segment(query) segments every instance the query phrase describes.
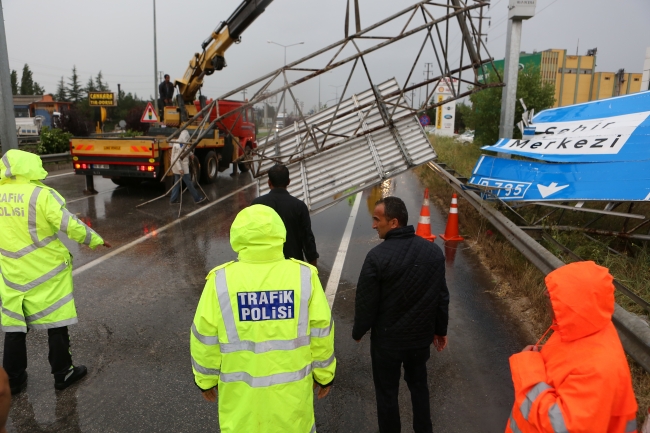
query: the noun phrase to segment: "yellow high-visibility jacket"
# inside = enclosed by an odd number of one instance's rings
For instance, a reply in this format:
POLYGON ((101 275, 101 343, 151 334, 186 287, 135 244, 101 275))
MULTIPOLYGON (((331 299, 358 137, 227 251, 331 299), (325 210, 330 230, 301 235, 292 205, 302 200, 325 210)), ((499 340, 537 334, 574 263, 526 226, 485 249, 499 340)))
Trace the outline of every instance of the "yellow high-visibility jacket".
POLYGON ((0 275, 1 321, 4 332, 26 332, 28 327, 36 329, 45 329, 65 326, 78 323, 73 295, 72 259, 68 250, 58 238, 58 231, 65 233, 69 238, 94 248, 104 243, 102 238, 67 210, 62 196, 39 181, 47 176, 47 172, 43 169, 41 159, 36 155, 17 150, 10 150, 0 158, 0 275))
POLYGON ((326 386, 333 382, 336 365, 334 354, 334 327, 329 306, 314 267, 301 261, 284 259, 283 252, 286 231, 281 219, 273 209, 262 205, 254 205, 241 211, 230 228, 231 244, 239 260, 219 266, 210 272, 191 327, 191 355, 196 384, 204 391, 218 386, 220 427, 223 433, 311 433, 316 431, 313 408, 313 382, 326 386))

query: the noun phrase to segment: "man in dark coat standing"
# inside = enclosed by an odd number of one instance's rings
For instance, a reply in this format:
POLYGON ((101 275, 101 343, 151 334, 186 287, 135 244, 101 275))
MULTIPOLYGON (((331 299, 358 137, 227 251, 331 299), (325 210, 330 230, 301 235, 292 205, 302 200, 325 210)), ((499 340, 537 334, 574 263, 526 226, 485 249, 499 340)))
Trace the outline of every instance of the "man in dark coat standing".
POLYGON ((170 81, 170 77, 168 74, 164 74, 164 80, 159 85, 159 90, 160 104, 159 108, 161 120, 164 120, 164 107, 169 106, 173 104, 174 85, 170 81))
POLYGON ((251 203, 264 205, 272 208, 279 214, 285 226, 287 233, 283 250, 285 259, 293 258, 298 260, 305 261, 316 267, 319 255, 316 248, 315 238, 311 229, 311 221, 308 209, 304 202, 290 195, 286 188, 290 182, 289 172, 286 166, 277 164, 269 170, 269 175, 268 185, 272 190, 267 194, 257 198, 251 203))
POLYGON ((416 236, 413 226, 407 226, 408 214, 404 201, 396 197, 387 197, 377 202, 373 214, 373 227, 384 241, 368 253, 360 274, 356 292, 353 338, 358 342, 370 329, 372 367, 376 396, 379 429, 381 433, 399 433, 401 428, 398 401, 399 382, 402 364, 405 371, 404 377, 410 390, 413 410, 413 428, 415 433, 432 433, 426 363, 430 356, 430 347, 432 342, 439 352, 447 346, 447 333, 449 294, 445 279, 445 260, 441 249, 433 243, 416 236))

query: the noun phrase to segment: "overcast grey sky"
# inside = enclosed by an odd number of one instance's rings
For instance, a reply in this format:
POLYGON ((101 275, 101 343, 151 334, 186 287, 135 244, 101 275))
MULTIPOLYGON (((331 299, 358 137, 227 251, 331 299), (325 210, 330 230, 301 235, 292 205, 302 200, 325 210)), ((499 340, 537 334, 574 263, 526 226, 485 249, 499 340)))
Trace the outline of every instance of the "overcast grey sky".
MULTIPOLYGON (((114 91, 120 82, 123 90, 147 97, 154 92, 152 0, 3 0, 3 6, 11 68, 20 71, 26 62, 34 72, 34 78, 49 92, 55 92, 60 76, 68 77, 75 64, 83 84, 100 70, 114 91)), ((646 48, 650 43, 650 0, 537 0, 537 16, 524 23, 522 51, 564 48, 573 54, 580 39, 579 52, 583 54, 590 48, 598 47, 597 71, 614 71, 622 67, 631 72, 641 72, 646 48)), ((266 42, 272 40, 283 44, 304 43, 287 50, 288 61, 295 60, 342 38, 346 0, 275 0, 261 17, 244 33, 241 44, 233 46, 226 54, 228 67, 206 79, 204 94, 215 97, 283 65, 283 48, 266 42)), ((241 0, 157 0, 158 26, 158 69, 176 78, 182 75, 193 53, 200 50, 200 44, 218 24, 232 13, 241 0)), ((422 40, 419 35, 376 53, 368 61, 373 80, 378 82, 393 77, 405 80, 422 40)), ((491 23, 488 33, 488 48, 495 59, 502 58, 505 50, 506 17, 508 0, 493 0, 489 15, 491 23)), ((413 4, 414 0, 360 0, 362 28, 413 4)), ((345 70, 323 75, 321 82, 321 100, 325 102, 341 92, 346 76, 345 70)), ((313 80, 297 89, 296 96, 305 102, 306 109, 316 105, 318 98, 318 80, 313 80)), ((368 84, 359 71, 350 85, 352 91, 364 91, 368 84)), ((435 62, 432 52, 426 51, 417 68, 415 78, 421 78, 425 62, 435 62)), ((461 40, 452 31, 450 41, 461 40)))

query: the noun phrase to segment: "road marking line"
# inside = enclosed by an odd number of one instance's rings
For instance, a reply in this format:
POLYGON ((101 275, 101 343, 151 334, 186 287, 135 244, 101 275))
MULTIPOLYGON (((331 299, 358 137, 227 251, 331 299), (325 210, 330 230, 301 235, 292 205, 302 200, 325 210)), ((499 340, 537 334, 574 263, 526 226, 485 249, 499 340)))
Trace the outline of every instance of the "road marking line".
POLYGON ((118 248, 82 266, 76 269, 72 273, 73 277, 102 263, 107 260, 163 232, 189 218, 202 212, 244 190, 254 185, 257 185, 257 182, 253 182, 203 206, 196 210, 152 232, 118 248))
POLYGON ((359 191, 356 196, 348 221, 346 225, 333 267, 329 277, 325 292, 330 308, 332 307, 335 298, 348 249, 355 221, 357 216, 363 193, 359 191))
POLYGON ((91 195, 71 200, 67 200, 65 204, 68 204, 84 200, 95 197, 99 195, 115 191, 121 188, 122 187, 118 187, 113 189, 105 191, 99 192, 96 194, 91 195))
POLYGON ((53 178, 55 178, 70 175, 72 175, 76 173, 74 172, 68 172, 70 173, 66 173, 57 175, 50 176, 48 175, 45 180, 53 178))

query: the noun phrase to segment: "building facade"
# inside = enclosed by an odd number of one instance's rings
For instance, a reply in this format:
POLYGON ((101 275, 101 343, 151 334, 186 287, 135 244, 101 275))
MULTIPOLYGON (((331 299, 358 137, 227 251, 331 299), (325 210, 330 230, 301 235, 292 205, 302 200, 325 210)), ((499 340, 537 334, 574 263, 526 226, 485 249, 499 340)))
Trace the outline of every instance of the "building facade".
MULTIPOLYGON (((555 107, 565 106, 639 92, 642 88, 642 73, 627 73, 622 69, 617 72, 596 72, 597 49, 589 50, 587 55, 568 55, 566 49, 550 49, 545 51, 529 53, 521 52, 520 57, 520 69, 534 67, 539 69, 543 82, 553 84, 555 91, 555 107)), ((503 70, 504 66, 504 60, 494 61, 496 68, 503 70)))

